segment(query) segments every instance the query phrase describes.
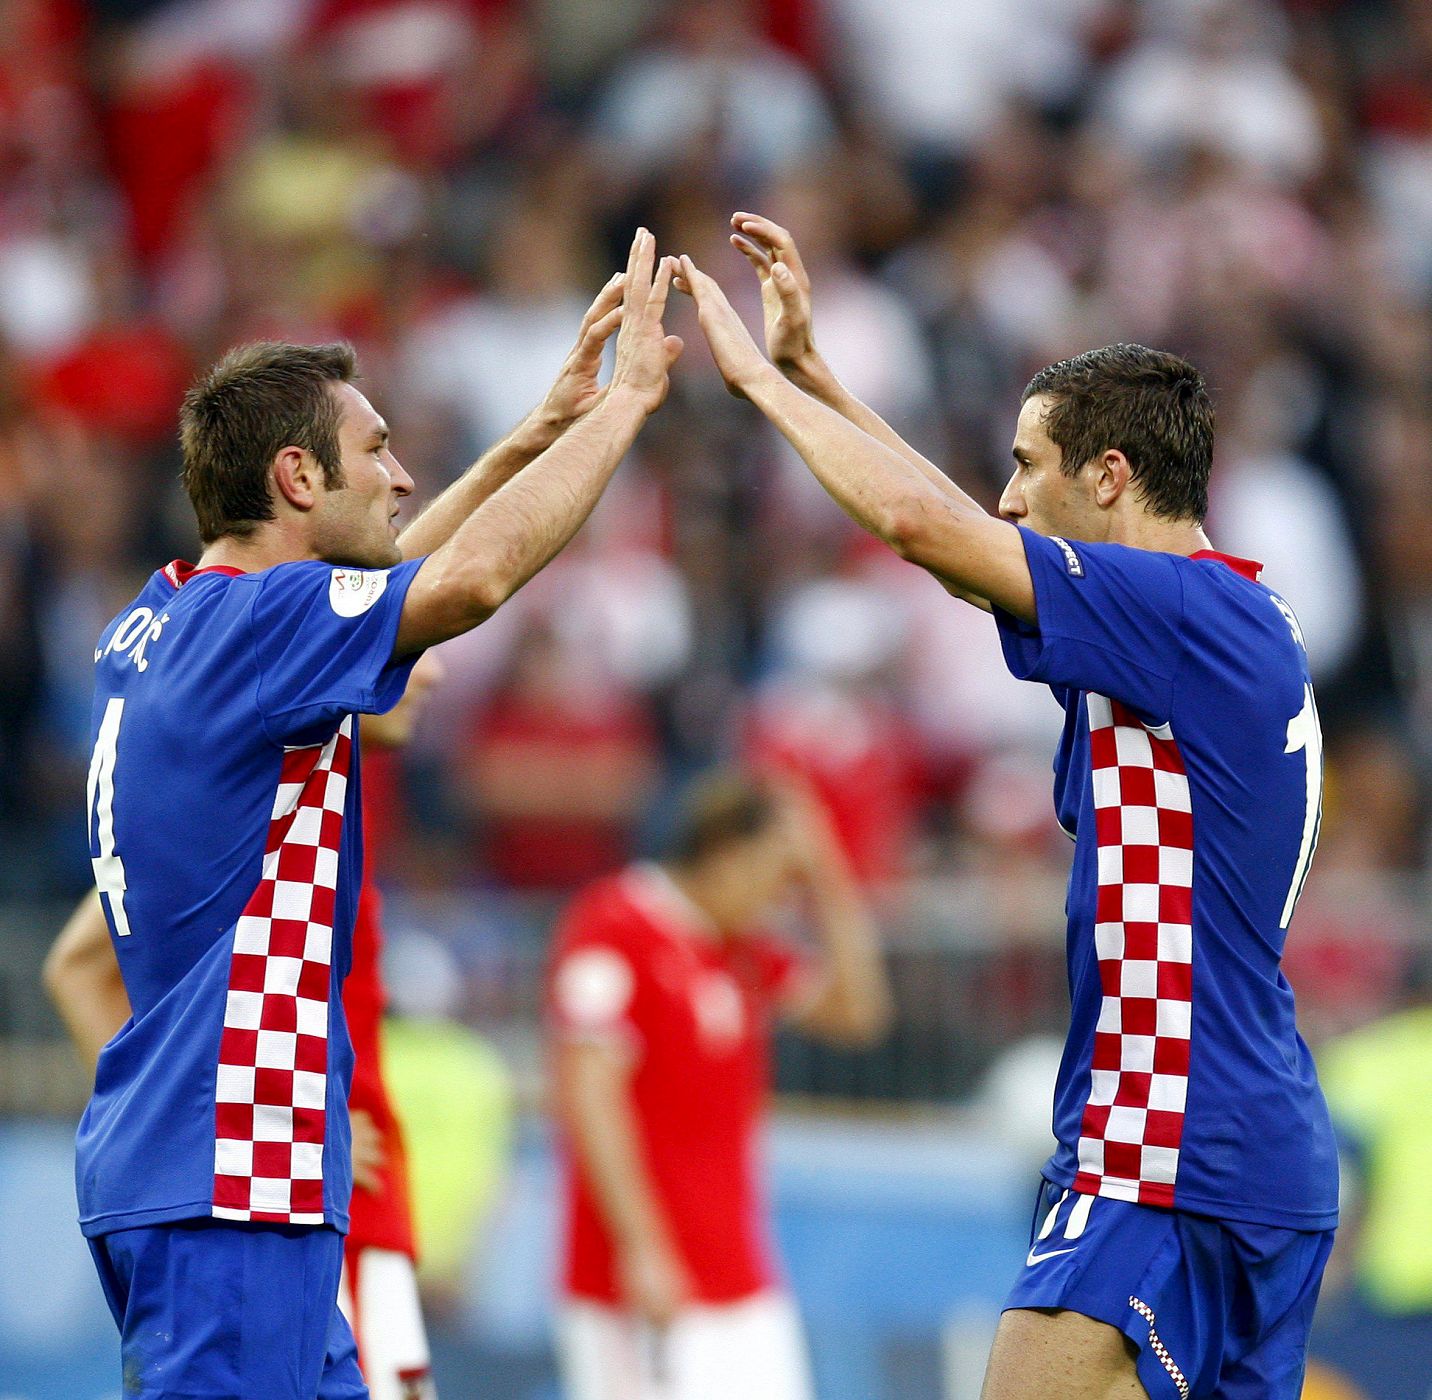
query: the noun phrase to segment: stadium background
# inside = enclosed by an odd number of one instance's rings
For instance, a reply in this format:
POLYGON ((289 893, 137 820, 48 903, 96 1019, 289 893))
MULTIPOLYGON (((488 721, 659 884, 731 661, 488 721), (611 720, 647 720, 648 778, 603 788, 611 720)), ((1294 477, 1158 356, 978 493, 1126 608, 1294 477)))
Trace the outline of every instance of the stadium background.
MULTIPOLYGON (((1432 1132, 1432 1033, 1399 1013, 1432 1000, 1424 815, 1432 691, 1432 7, 1410 0, 683 0, 0 0, 0 1315, 0 1396, 86 1400, 117 1394, 114 1339, 73 1220, 67 1142, 87 1089, 36 984, 44 948, 88 879, 82 815, 93 638, 153 567, 197 550, 176 474, 175 409, 187 377, 232 342, 264 336, 353 339, 399 455, 428 497, 537 400, 638 220, 716 274, 758 316, 748 271, 723 240, 732 208, 757 208, 795 227, 814 277, 819 342, 852 389, 993 505, 1003 479, 1019 390, 1039 365, 1089 346, 1128 338, 1185 352, 1208 374, 1221 419, 1211 532, 1220 549, 1256 557, 1301 615, 1322 706, 1329 780, 1324 839, 1289 945, 1305 1033, 1330 1061, 1358 1065, 1382 1025, 1399 1035, 1376 1112, 1354 1069, 1339 1094, 1370 1184, 1328 1284, 1318 1346, 1375 1400, 1427 1396, 1432 1308, 1426 1187, 1393 1198, 1399 1246, 1372 1229, 1398 1171, 1422 1181, 1432 1132)), ((680 780, 719 758, 797 764, 821 786, 881 915, 900 1013, 888 1043, 858 1056, 783 1044, 774 1148, 781 1239, 810 1327, 823 1400, 974 1396, 993 1313, 1019 1259, 1066 1002, 1059 915, 1067 852, 1048 812, 1053 703, 1005 678, 989 624, 858 535, 746 406, 724 395, 684 304, 669 319, 688 340, 671 395, 575 546, 488 626, 443 649, 449 674, 408 754, 371 769, 397 1001, 415 1065, 453 1064, 468 1116, 431 1132, 434 1207, 481 1224, 441 1230, 431 1282, 442 1393, 528 1400, 554 1394, 545 1329, 554 1211, 534 1009, 546 933, 565 891, 658 839, 680 780), (487 1204, 458 1200, 471 1162, 486 1183, 510 1145, 510 1164, 487 1204)))

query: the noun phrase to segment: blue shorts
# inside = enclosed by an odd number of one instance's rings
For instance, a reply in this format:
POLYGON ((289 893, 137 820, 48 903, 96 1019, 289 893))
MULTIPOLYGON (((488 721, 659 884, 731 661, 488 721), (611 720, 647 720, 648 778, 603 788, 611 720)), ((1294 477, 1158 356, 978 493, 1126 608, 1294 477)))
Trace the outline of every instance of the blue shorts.
POLYGON ((1223 1220, 1073 1193, 1045 1181, 1040 1191, 1026 1263, 1004 1307, 1069 1309, 1119 1328, 1138 1348, 1138 1375, 1151 1400, 1299 1400, 1309 1332, 1323 1271, 1332 1247, 1333 1231, 1309 1232, 1223 1220))
POLYGON ((108 1304, 121 1331, 124 1400, 367 1400, 352 1332, 336 1306, 344 1238, 329 1228, 249 1225, 204 1219, 123 1230, 89 1239, 108 1304))

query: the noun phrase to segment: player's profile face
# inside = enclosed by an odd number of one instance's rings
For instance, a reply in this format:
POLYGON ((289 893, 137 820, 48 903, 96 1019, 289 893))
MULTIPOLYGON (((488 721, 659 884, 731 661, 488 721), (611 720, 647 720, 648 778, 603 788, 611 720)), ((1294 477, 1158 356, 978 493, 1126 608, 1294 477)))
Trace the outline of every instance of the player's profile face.
POLYGON ((1082 493, 1080 476, 1067 476, 1062 469, 1062 451, 1045 430, 1044 419, 1049 403, 1047 396, 1035 394, 1021 406, 1012 448, 1014 468, 999 501, 999 515, 1045 535, 1057 535, 1083 539, 1090 537, 1087 532, 1089 504, 1082 493))
POLYGON ((387 425, 363 394, 351 384, 340 384, 334 390, 340 402, 339 438, 342 485, 325 492, 315 528, 315 549, 319 557, 332 563, 364 568, 385 568, 399 562, 397 514, 401 498, 411 493, 414 484, 390 450, 387 425))

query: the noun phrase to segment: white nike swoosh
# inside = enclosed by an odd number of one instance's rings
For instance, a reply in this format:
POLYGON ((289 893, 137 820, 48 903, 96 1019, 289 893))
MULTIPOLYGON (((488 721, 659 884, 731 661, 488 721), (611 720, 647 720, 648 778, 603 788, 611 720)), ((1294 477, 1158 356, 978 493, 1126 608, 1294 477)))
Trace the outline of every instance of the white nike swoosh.
POLYGON ((1026 1262, 1028 1266, 1033 1266, 1052 1258, 1074 1252, 1073 1248, 1050 1251, 1043 1254, 1036 1254, 1032 1248, 1028 1253, 1026 1262))

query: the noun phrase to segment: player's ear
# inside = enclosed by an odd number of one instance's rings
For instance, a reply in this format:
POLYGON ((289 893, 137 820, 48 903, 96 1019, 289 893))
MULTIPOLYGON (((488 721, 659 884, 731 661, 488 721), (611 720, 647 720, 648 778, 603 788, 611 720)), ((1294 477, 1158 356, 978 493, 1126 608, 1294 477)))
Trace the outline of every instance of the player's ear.
POLYGON ((317 500, 322 468, 310 452, 295 446, 282 448, 275 456, 271 472, 275 490, 280 498, 296 509, 306 511, 312 509, 317 500))
POLYGON ((1129 462, 1122 452, 1110 448, 1095 460, 1094 487, 1095 502, 1102 508, 1109 508, 1120 498, 1129 485, 1132 472, 1129 462))

